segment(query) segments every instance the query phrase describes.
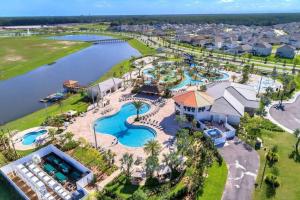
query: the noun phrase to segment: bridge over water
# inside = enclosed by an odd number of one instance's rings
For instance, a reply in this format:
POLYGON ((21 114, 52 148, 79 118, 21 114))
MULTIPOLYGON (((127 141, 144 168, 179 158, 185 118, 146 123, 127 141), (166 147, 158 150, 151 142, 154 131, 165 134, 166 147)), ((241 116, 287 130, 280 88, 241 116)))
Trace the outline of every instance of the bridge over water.
POLYGON ((84 42, 89 42, 95 44, 99 44, 114 43, 121 43, 126 42, 130 40, 130 38, 118 39, 111 38, 113 39, 108 39, 92 40, 86 41, 84 42))

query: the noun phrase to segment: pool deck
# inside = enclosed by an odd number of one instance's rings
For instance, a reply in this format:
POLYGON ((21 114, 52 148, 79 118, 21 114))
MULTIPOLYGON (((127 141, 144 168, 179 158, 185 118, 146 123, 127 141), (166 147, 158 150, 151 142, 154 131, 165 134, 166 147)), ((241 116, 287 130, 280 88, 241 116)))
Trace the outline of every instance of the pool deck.
MULTIPOLYGON (((89 110, 84 117, 77 117, 74 123, 69 126, 65 131, 74 133, 76 139, 82 137, 88 141, 93 144, 95 144, 93 129, 93 123, 98 119, 102 117, 109 116, 118 112, 124 104, 126 104, 131 101, 128 101, 119 102, 119 99, 124 95, 130 94, 132 88, 129 88, 123 91, 121 89, 116 92, 105 97, 105 98, 110 100, 110 105, 106 107, 110 107, 113 110, 102 116, 101 112, 106 108, 100 108, 96 113, 94 109, 89 110)), ((172 100, 167 100, 166 105, 161 108, 158 113, 151 117, 152 120, 157 120, 164 129, 160 130, 155 127, 150 125, 146 125, 139 123, 133 123, 136 125, 141 125, 150 127, 156 131, 156 135, 155 140, 159 141, 163 148, 161 154, 169 152, 168 141, 175 136, 178 126, 175 120, 174 109, 174 105, 172 100)), ((97 133, 96 136, 98 145, 105 149, 109 149, 116 154, 115 161, 118 166, 120 166, 120 159, 124 153, 129 153, 133 154, 135 158, 138 157, 146 158, 146 154, 144 152, 143 147, 128 147, 123 145, 119 143, 115 144, 114 137, 110 135, 106 134, 97 133)), ((152 106, 146 114, 151 112, 155 109, 155 105, 148 103, 150 102, 144 101, 152 106)), ((128 122, 132 124, 132 117, 129 117, 128 122)), ((93 106, 89 107, 93 109, 93 106)))
MULTIPOLYGON (((15 148, 18 150, 28 150, 36 148, 35 142, 30 145, 24 145, 22 142, 22 140, 23 136, 30 132, 36 131, 43 130, 43 129, 48 130, 54 127, 45 127, 39 126, 41 127, 35 127, 19 132, 15 135, 12 137, 12 141, 14 141, 15 148)), ((45 136, 47 134, 46 132, 45 136)))

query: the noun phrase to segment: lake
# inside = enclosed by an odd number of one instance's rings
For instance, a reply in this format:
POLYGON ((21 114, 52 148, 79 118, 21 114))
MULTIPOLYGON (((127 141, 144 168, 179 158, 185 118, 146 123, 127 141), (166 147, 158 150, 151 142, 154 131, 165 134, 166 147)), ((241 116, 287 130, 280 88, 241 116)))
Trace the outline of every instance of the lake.
MULTIPOLYGON (((2 124, 16 119, 38 110, 44 107, 44 104, 39 102, 40 99, 45 97, 52 93, 62 91, 63 82, 70 79, 79 81, 80 85, 86 85, 95 81, 109 70, 116 64, 133 56, 140 56, 139 52, 127 43, 112 43, 108 44, 91 45, 92 46, 57 60, 55 64, 42 66, 26 74, 12 78, 8 80, 0 81, 0 124, 2 124)), ((108 39, 112 37, 89 35, 68 35, 66 36, 59 36, 48 38, 50 39, 65 40, 86 41, 108 39)))

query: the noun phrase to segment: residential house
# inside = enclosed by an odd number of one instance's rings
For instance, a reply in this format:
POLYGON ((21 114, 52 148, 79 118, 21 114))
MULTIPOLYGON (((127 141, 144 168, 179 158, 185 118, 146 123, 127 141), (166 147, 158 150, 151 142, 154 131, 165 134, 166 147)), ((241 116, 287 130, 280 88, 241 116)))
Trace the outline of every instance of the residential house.
POLYGON ((253 49, 253 54, 259 56, 267 56, 271 55, 272 51, 272 45, 269 44, 264 42, 256 42, 255 44, 254 42, 253 49))
POLYGON ((296 51, 295 47, 288 45, 284 45, 280 47, 279 47, 276 52, 276 56, 284 58, 288 58, 293 59, 295 55, 295 49, 296 51))

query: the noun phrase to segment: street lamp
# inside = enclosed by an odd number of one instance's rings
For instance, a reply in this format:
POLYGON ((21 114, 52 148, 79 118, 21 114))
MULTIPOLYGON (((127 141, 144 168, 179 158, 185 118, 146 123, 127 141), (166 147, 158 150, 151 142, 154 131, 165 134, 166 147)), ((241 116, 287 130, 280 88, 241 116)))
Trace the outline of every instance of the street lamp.
POLYGON ((93 127, 94 136, 95 144, 95 148, 98 149, 97 137, 95 128, 96 126, 96 124, 94 124, 93 127))

